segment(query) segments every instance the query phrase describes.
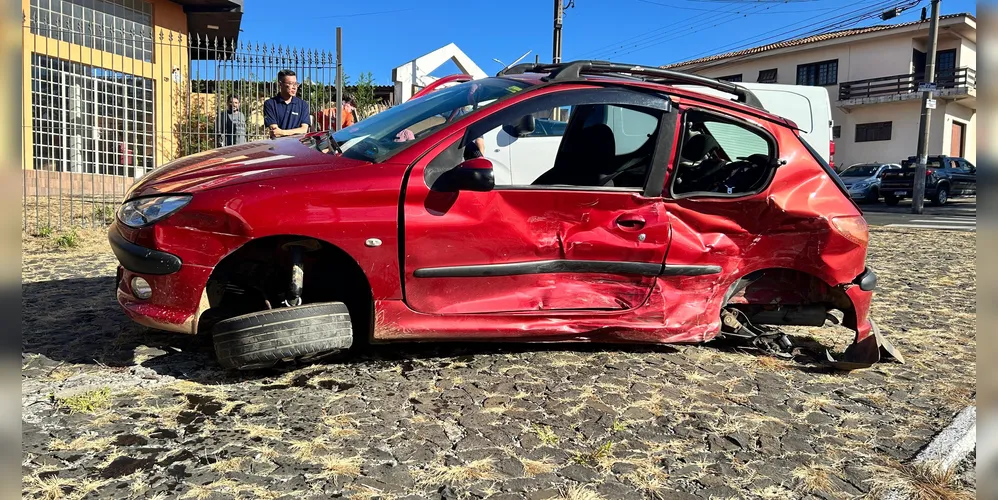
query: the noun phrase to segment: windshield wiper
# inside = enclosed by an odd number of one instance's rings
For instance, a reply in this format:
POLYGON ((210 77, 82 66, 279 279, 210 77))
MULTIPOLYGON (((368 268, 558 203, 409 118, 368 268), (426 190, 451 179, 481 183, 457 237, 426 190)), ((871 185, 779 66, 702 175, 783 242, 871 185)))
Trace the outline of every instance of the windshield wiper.
POLYGON ((343 152, 338 143, 333 137, 333 135, 332 131, 329 131, 328 136, 331 147, 342 156, 343 152))

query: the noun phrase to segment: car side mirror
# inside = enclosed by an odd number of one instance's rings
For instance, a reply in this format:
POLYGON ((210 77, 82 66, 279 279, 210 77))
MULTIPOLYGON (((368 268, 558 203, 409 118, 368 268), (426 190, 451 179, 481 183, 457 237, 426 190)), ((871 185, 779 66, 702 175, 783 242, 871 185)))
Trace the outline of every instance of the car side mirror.
POLYGON ((536 122, 534 117, 532 114, 528 114, 519 119, 516 123, 503 125, 503 131, 512 137, 523 137, 532 134, 536 128, 536 122))
POLYGON ((437 191, 449 192, 468 191, 486 192, 493 190, 495 186, 493 164, 489 159, 479 157, 466 160, 440 176, 434 184, 433 189, 437 191))

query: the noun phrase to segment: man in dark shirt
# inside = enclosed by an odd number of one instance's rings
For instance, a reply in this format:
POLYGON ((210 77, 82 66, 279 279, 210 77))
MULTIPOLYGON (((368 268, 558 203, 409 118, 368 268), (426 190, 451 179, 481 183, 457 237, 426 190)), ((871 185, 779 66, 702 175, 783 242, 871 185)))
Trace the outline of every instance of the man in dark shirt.
POLYGON ((298 84, 295 72, 287 69, 278 72, 278 80, 280 88, 279 94, 267 100, 264 105, 264 124, 270 138, 275 138, 307 133, 310 125, 310 112, 308 103, 296 96, 298 84))
POLYGON ((227 100, 228 106, 226 110, 219 113, 216 126, 217 144, 220 147, 246 143, 246 119, 244 114, 239 110, 239 98, 234 95, 230 95, 227 100))

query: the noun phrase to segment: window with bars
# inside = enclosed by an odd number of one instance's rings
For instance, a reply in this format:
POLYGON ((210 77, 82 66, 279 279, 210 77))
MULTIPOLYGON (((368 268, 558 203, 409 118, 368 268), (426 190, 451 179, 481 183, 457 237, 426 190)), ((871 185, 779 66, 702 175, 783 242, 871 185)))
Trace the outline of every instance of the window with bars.
POLYGON ((131 176, 140 176, 154 167, 153 115, 154 103, 152 80, 40 55, 32 54, 32 107, 33 169, 131 176))
POLYGON ((30 25, 33 34, 148 62, 153 62, 152 4, 145 0, 30 0, 30 25))
POLYGON ((837 139, 841 137, 841 126, 836 125, 832 127, 833 139, 837 139))
POLYGON ((798 65, 797 72, 797 85, 823 86, 832 85, 837 83, 837 60, 830 60, 821 62, 798 65))
POLYGON ((856 124, 855 142, 887 141, 891 140, 892 130, 892 122, 889 121, 885 122, 879 122, 856 124))
POLYGON ((772 69, 760 70, 757 81, 759 83, 777 83, 777 73, 778 69, 772 69))
POLYGON ((944 71, 952 72, 956 67, 956 49, 949 49, 951 50, 938 51, 937 54, 936 68, 937 72, 944 71))
POLYGON ((742 82, 742 74, 738 74, 734 75, 731 75, 719 77, 717 78, 718 80, 734 82, 742 82))

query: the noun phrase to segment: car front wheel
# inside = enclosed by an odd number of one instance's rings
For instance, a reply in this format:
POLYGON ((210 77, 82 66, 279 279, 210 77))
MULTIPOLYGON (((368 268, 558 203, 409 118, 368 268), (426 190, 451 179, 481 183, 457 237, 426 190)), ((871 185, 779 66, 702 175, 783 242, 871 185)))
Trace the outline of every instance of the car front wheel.
POLYGON ((942 186, 938 188, 936 193, 932 200, 934 205, 941 206, 945 204, 948 200, 948 187, 942 186))
POLYGON ((212 337, 218 361, 225 369, 250 370, 271 367, 283 360, 312 358, 318 355, 349 349, 354 341, 350 317, 347 306, 340 302, 327 302, 266 310, 242 315, 220 321, 213 328, 212 337))
POLYGON ((879 193, 877 188, 873 186, 869 191, 865 200, 869 203, 877 203, 879 200, 879 193))

